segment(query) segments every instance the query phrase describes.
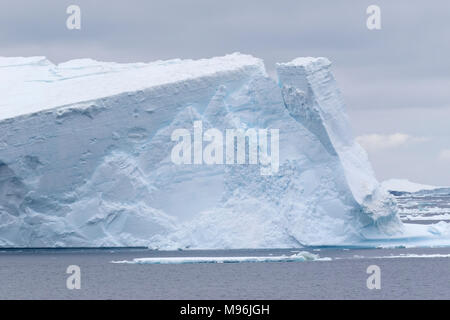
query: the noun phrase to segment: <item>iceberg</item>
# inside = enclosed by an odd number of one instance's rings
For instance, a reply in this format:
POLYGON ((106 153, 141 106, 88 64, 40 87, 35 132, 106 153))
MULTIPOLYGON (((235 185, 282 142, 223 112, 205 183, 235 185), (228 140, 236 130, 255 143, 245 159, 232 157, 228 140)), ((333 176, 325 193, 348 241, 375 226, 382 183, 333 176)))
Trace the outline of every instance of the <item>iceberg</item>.
POLYGON ((383 187, 390 191, 397 192, 418 193, 416 192, 423 191, 429 191, 439 189, 443 189, 448 188, 450 187, 443 187, 427 185, 418 183, 412 182, 406 179, 388 179, 390 180, 383 181, 382 184, 383 187))
POLYGON ((398 206, 398 213, 405 229, 403 234, 411 236, 402 240, 405 246, 446 246, 450 245, 450 207, 449 203, 450 197, 450 188, 442 186, 433 186, 416 183, 400 179, 390 179, 382 183, 383 187, 395 196, 398 206))
POLYGON ((44 57, 0 58, 0 219, 0 247, 70 247, 145 246, 162 249, 191 248, 279 248, 357 243, 374 235, 385 238, 402 234, 404 229, 398 215, 396 201, 377 181, 365 152, 354 139, 341 95, 330 69, 332 64, 325 58, 301 58, 277 65, 278 82, 267 76, 263 60, 247 55, 235 53, 227 56, 196 60, 176 60, 123 64, 82 59, 55 65, 44 57), (176 164, 170 158, 176 142, 171 139, 174 130, 185 129, 195 134, 194 123, 202 121, 204 128, 247 130, 279 130, 279 166, 273 174, 261 175, 261 164, 226 165, 176 164))

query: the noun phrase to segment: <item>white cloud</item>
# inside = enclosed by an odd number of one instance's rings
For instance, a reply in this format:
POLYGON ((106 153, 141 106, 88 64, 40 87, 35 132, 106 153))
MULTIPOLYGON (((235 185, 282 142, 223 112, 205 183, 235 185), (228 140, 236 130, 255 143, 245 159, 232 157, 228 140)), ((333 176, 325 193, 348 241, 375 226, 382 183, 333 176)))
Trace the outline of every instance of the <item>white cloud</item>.
POLYGON ((427 141, 427 139, 422 137, 414 137, 407 134, 401 133, 396 133, 387 135, 379 134, 373 134, 363 135, 356 138, 359 143, 368 151, 374 151, 386 149, 390 149, 409 144, 427 141))
POLYGON ((440 151, 439 156, 439 160, 446 161, 450 161, 450 149, 444 149, 440 151))

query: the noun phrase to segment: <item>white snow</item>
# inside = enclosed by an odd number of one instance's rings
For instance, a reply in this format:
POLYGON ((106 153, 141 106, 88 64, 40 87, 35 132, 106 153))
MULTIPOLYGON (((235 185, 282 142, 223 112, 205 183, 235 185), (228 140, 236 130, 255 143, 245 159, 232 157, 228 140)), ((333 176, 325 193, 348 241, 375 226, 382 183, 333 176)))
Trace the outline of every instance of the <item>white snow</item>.
POLYGON ((277 66, 279 84, 268 77, 261 60, 247 55, 233 54, 228 56, 199 60, 176 60, 129 64, 106 63, 85 59, 54 65, 43 57, 21 58, 0 58, 0 168, 0 246, 91 246, 145 246, 168 249, 185 248, 282 248, 309 245, 359 243, 371 238, 386 239, 403 235, 405 231, 399 219, 395 200, 378 184, 365 152, 355 141, 340 93, 330 69, 331 63, 326 58, 302 58, 277 66), (249 128, 280 129, 280 170, 272 176, 262 176, 258 165, 176 165, 169 159, 174 142, 169 138, 175 129, 184 128, 191 130, 195 120, 202 120, 204 128, 249 128))
POLYGON ((284 255, 280 256, 251 256, 219 257, 165 257, 143 258, 136 258, 130 261, 126 260, 122 261, 112 261, 112 263, 137 264, 188 264, 211 263, 244 263, 267 262, 292 262, 315 261, 329 261, 332 259, 327 257, 321 258, 317 254, 313 254, 306 251, 303 251, 296 254, 288 256, 284 255))
POLYGON ((445 188, 446 187, 441 187, 422 184, 412 182, 406 179, 390 179, 383 182, 382 181, 382 186, 386 188, 388 190, 393 191, 408 192, 413 193, 424 190, 433 190, 441 188, 445 188))
POLYGON ((178 59, 148 63, 138 63, 120 64, 112 62, 101 62, 89 59, 78 59, 55 65, 44 57, 17 58, 13 57, 0 57, 0 78, 2 82, 0 89, 0 119, 4 119, 80 102, 112 96, 125 92, 133 92, 170 83, 178 83, 181 88, 183 83, 189 80, 212 76, 249 69, 254 69, 255 72, 265 72, 262 60, 246 55, 236 53, 229 55, 210 59, 192 60, 182 60, 178 59))

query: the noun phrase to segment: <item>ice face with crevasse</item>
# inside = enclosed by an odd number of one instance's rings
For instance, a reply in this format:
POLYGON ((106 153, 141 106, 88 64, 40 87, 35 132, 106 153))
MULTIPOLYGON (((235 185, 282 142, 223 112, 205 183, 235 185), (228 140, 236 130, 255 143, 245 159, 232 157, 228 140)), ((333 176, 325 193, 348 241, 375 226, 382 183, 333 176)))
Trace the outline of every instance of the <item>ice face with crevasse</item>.
POLYGON ((408 232, 398 218, 396 202, 377 182, 365 152, 354 140, 342 98, 326 58, 301 58, 277 65, 278 83, 268 77, 262 60, 246 55, 235 53, 227 56, 198 60, 175 60, 128 64, 106 63, 87 59, 71 61, 56 65, 42 57, 18 58, 0 58, 0 220, 0 246, 46 247, 63 246, 89 247, 110 246, 146 246, 165 249, 186 248, 271 248, 350 244, 399 237, 408 232), (279 129, 279 170, 271 175, 261 175, 259 165, 234 165, 176 164, 171 161, 171 151, 176 143, 170 138, 175 129, 193 130, 194 121, 201 121, 205 128, 230 129, 279 129))

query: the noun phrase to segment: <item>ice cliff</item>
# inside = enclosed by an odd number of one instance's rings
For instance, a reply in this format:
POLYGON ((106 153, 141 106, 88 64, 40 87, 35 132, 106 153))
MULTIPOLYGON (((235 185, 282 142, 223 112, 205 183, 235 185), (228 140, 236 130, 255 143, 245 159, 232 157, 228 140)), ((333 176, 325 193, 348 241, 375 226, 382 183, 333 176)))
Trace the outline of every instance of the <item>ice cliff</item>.
POLYGON ((341 96, 330 69, 330 62, 324 58, 301 58, 277 65, 278 83, 267 76, 262 60, 238 53, 210 59, 157 61, 152 63, 118 64, 82 59, 55 65, 43 57, 17 58, 0 58, 0 246, 32 247, 63 246, 148 246, 156 248, 232 248, 297 247, 304 245, 329 245, 357 242, 374 234, 387 236, 403 232, 395 202, 376 181, 365 152, 354 140, 341 96), (259 165, 176 165, 171 160, 171 151, 174 145, 170 135, 178 128, 192 130, 195 120, 210 128, 250 128, 279 129, 279 170, 271 175, 260 175, 259 165))

